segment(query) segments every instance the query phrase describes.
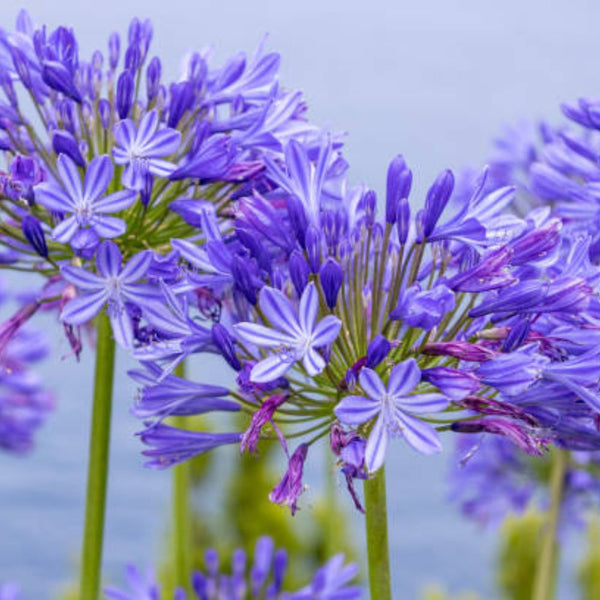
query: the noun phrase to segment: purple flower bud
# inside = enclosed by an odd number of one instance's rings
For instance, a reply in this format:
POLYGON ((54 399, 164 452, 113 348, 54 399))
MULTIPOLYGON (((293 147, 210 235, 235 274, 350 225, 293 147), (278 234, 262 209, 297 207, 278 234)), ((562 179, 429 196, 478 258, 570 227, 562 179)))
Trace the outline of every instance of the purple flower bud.
POLYGON ((325 298, 328 307, 333 310, 337 302, 337 298, 343 281, 344 274, 342 269, 338 263, 332 258, 328 258, 321 268, 319 275, 325 298))
POLYGON ((287 395, 281 394, 277 394, 266 399, 258 410, 253 414, 250 425, 243 435, 240 446, 240 450, 243 454, 247 450, 251 453, 256 453, 260 436, 263 426, 267 423, 271 423, 273 427, 276 427, 273 421, 273 416, 277 408, 287 401, 287 395))
POLYGON ((234 340, 225 327, 219 323, 215 323, 212 327, 212 338, 213 342, 221 354, 227 362, 234 370, 239 371, 243 368, 235 352, 234 340))
POLYGON ((429 355, 445 355, 467 361, 478 362, 483 362, 495 358, 497 353, 484 346, 461 341, 453 341, 449 342, 437 342, 427 343, 423 349, 423 353, 429 355))
POLYGON ((308 263, 313 274, 315 274, 319 272, 321 261, 321 239, 319 230, 314 225, 310 225, 306 231, 305 241, 308 258, 308 263))
POLYGON ((276 551, 274 558, 273 571, 273 580, 272 587, 269 591, 274 595, 279 593, 282 589, 284 579, 288 564, 288 556, 285 550, 280 549, 276 551))
POLYGON ((269 495, 269 499, 273 502, 279 504, 285 504, 289 506, 293 516, 298 508, 297 503, 300 496, 304 490, 302 483, 303 469, 308 450, 308 445, 303 443, 296 450, 289 461, 288 469, 282 479, 269 495))
POLYGON ((76 116, 75 105, 71 100, 67 99, 63 99, 57 103, 58 116, 59 116, 62 123, 63 127, 67 130, 73 135, 75 131, 76 116))
POLYGON ((42 68, 42 79, 49 87, 61 93, 78 103, 82 103, 82 98, 75 85, 72 73, 61 63, 57 61, 44 61, 42 68))
POLYGON ((132 107, 134 90, 134 81, 132 73, 126 69, 120 75, 117 82, 116 105, 118 115, 122 120, 127 118, 132 107))
POLYGON ((436 367, 428 369, 421 370, 422 379, 430 383, 436 387, 446 396, 452 400, 456 401, 461 400, 477 391, 481 386, 479 379, 471 373, 464 371, 447 367, 436 367))
POLYGON ((453 423, 451 427, 453 431, 464 433, 475 433, 486 432, 501 435, 507 438, 528 454, 533 455, 542 455, 548 441, 536 437, 528 431, 528 428, 518 423, 502 419, 491 418, 478 421, 462 422, 453 423))
POLYGON ((262 590, 270 572, 273 558, 274 548, 274 541, 269 537, 265 536, 258 539, 255 547, 254 556, 254 562, 250 572, 251 592, 251 596, 255 598, 263 597, 262 590))
POLYGON ((147 68, 146 75, 147 97, 149 103, 155 99, 158 93, 160 82, 162 68, 160 59, 157 57, 153 57, 150 62, 147 68))
POLYGON ((487 397, 483 398, 476 396, 469 396, 455 403, 469 410, 478 412, 485 415, 492 415, 508 417, 518 419, 534 427, 539 425, 536 419, 527 413, 521 407, 509 402, 495 400, 487 397))
POLYGON ((290 278, 293 284, 299 298, 309 281, 310 269, 302 253, 295 249, 291 254, 289 260, 289 268, 290 278))
POLYGON ((120 52, 120 37, 118 33, 114 32, 110 35, 108 42, 109 56, 109 64, 111 71, 114 71, 118 65, 120 52))
POLYGON ((35 217, 31 215, 24 215, 22 222, 22 230, 25 237, 37 253, 41 256, 45 258, 48 256, 48 250, 43 230, 40 221, 35 217))
POLYGON ((408 168, 402 156, 398 154, 391 162, 388 169, 387 178, 386 211, 386 223, 393 224, 396 222, 398 211, 398 204, 401 199, 405 199, 409 196, 412 183, 412 172, 408 168))
POLYGON ((257 304, 257 290, 247 263, 242 257, 236 255, 233 258, 231 265, 231 270, 237 289, 239 289, 250 304, 254 306, 257 304))
POLYGON ((308 225, 308 221, 306 215, 302 202, 295 196, 290 196, 287 201, 287 205, 288 213, 293 232, 294 232, 295 236, 302 248, 305 248, 305 238, 308 225))
POLYGON ((396 219, 397 225, 398 240, 401 245, 406 243, 410 229, 410 206, 407 198, 403 197, 398 202, 396 219))
POLYGON ((426 198, 423 216, 423 233, 426 238, 433 232, 438 220, 446 206, 453 190, 454 186, 454 176, 450 170, 445 170, 439 175, 434 183, 429 190, 426 198))
POLYGON ((76 140, 67 130, 57 130, 52 135, 52 146, 56 154, 64 154, 70 157, 76 165, 83 168, 86 164, 85 160, 82 155, 76 140))
POLYGON ((0 355, 3 355, 7 346, 19 331, 24 324, 37 312, 40 307, 40 303, 36 301, 26 304, 11 317, 5 321, 0 326, 0 355))
POLYGON ((170 98, 168 118, 168 127, 175 128, 186 111, 191 108, 194 100, 194 92, 193 83, 184 80, 183 82, 172 84, 170 88, 170 98))
POLYGON ((149 19, 145 19, 143 23, 141 24, 140 41, 141 58, 142 64, 145 60, 153 37, 153 28, 152 23, 149 19))
POLYGON ((0 74, 0 80, 2 88, 12 108, 18 108, 18 98, 14 88, 14 86, 10 76, 8 73, 0 74))
POLYGON ((31 75, 29 67, 29 63, 26 55, 21 49, 15 46, 11 46, 10 50, 13 63, 18 76, 23 84, 27 89, 31 89, 32 85, 31 75))
POLYGON ((124 65, 125 69, 132 71, 134 74, 139 69, 141 62, 141 53, 140 49, 137 45, 133 45, 128 47, 125 53, 124 61, 124 65))
POLYGON ((111 114, 111 106, 109 101, 105 99, 100 99, 98 103, 98 111, 102 127, 106 130, 110 127, 111 114))
POLYGON ((385 359, 391 350, 391 343, 383 335, 379 334, 369 343, 367 348, 366 363, 366 367, 373 369, 385 359))
POLYGON ((502 345, 502 352, 509 353, 514 351, 520 347, 525 341, 530 331, 531 325, 529 320, 525 319, 521 319, 514 325, 510 329, 502 345))

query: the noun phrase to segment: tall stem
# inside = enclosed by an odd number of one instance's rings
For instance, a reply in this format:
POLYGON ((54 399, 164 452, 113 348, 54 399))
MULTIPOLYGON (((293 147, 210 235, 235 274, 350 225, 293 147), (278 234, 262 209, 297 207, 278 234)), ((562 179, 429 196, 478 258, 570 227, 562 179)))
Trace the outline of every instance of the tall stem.
POLYGON ((550 482, 551 503, 547 515, 547 520, 543 533, 542 544, 538 563, 535 575, 532 600, 551 600, 555 595, 555 590, 558 561, 559 546, 557 538, 557 533, 564 488, 564 483, 568 453, 558 449, 553 452, 550 482))
POLYGON ((115 347, 110 323, 106 314, 102 311, 97 320, 97 340, 93 404, 89 450, 85 522, 81 561, 80 600, 98 600, 100 587, 108 469, 115 347))
MULTIPOLYGON (((191 534, 192 525, 190 503, 191 474, 189 461, 173 466, 172 473, 172 519, 174 552, 173 557, 173 572, 175 579, 175 585, 188 590, 190 586, 191 570, 191 553, 192 549, 191 534)), ((185 428, 186 418, 179 416, 172 419, 172 424, 177 427, 185 428)), ((185 367, 183 362, 177 366, 175 374, 181 377, 185 377, 185 367)))
POLYGON ((391 581, 389 561, 389 553, 385 475, 383 466, 371 479, 365 481, 364 487, 365 501, 367 550, 368 554, 369 582, 371 600, 391 600, 391 581))

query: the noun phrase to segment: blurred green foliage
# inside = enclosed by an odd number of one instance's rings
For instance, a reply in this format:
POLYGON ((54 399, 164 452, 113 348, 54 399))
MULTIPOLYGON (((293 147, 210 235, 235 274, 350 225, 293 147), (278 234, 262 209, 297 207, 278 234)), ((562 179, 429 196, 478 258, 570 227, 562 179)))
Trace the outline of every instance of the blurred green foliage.
POLYGON ((588 531, 587 548, 583 559, 578 569, 578 579, 581 595, 581 600, 596 600, 600 599, 600 517, 596 516, 590 520, 588 531))

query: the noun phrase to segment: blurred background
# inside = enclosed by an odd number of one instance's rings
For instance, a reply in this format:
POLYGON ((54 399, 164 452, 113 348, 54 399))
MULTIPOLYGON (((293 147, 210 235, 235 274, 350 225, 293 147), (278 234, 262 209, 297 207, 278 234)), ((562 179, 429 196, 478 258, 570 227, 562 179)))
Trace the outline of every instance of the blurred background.
MULTIPOLYGON (((595 96, 599 87, 594 65, 600 53, 600 4, 590 1, 554 2, 506 0, 496 3, 473 0, 435 2, 331 1, 306 0, 301 3, 260 0, 211 3, 188 0, 167 0, 79 2, 71 0, 21 2, 1 0, 0 27, 12 29, 19 9, 28 8, 35 22, 53 28, 61 24, 74 27, 84 55, 106 47, 107 36, 113 29, 125 34, 131 17, 152 18, 156 36, 150 53, 161 56, 167 76, 176 76, 181 56, 190 49, 214 46, 217 62, 240 50, 252 52, 265 33, 270 35, 268 46, 283 56, 282 81, 285 86, 304 91, 314 123, 348 132, 346 152, 354 182, 365 181, 383 194, 388 160, 402 152, 416 175, 415 195, 422 194, 440 169, 484 164, 493 138, 507 123, 539 118, 560 119, 559 102, 585 95, 595 96)), ((57 342, 56 350, 41 370, 58 397, 58 407, 38 437, 37 449, 24 460, 0 453, 0 581, 21 581, 27 599, 55 596, 75 573, 82 524, 92 371, 91 353, 85 353, 80 364, 59 358, 67 352, 66 342, 57 342)), ((414 599, 428 582, 440 582, 451 591, 472 590, 485 599, 494 598, 493 560, 496 549, 493 532, 485 532, 460 517, 457 508, 447 504, 447 463, 450 453, 434 458, 418 457, 397 441, 388 469, 392 564, 397 567, 394 583, 395 597, 414 599)), ((169 473, 142 470, 141 446, 133 435, 140 425, 128 412, 135 389, 125 376, 129 362, 120 355, 116 391, 105 560, 107 578, 120 581, 125 563, 132 561, 142 565, 158 560, 168 517, 169 473)), ((300 518, 310 523, 322 487, 322 472, 307 472, 306 481, 312 488, 303 498, 300 518)), ((572 597, 573 566, 581 542, 572 536, 565 554, 568 558, 559 597, 572 597)), ((353 514, 341 483, 339 492, 356 527, 356 546, 360 548, 362 519, 353 514)), ((205 373, 214 378, 214 365, 196 364, 191 367, 200 381, 205 373)), ((212 494, 213 481, 209 476, 199 494, 212 494)), ((50 333, 57 326, 49 319, 44 323, 50 333)), ((228 460, 222 452, 215 460, 228 460)))

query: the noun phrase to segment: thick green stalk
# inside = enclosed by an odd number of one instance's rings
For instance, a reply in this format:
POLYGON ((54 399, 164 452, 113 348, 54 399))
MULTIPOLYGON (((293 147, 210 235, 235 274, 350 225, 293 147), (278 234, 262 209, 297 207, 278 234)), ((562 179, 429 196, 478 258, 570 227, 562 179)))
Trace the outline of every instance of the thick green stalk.
POLYGON ((366 480, 364 486, 366 521, 366 530, 369 576, 369 584, 371 600, 391 600, 391 580, 389 558, 385 472, 383 467, 370 479, 366 480))
POLYGON ((81 559, 80 600, 97 600, 99 596, 101 577, 102 556, 109 454, 115 348, 110 321, 103 311, 97 319, 97 341, 93 404, 89 450, 85 524, 81 559))
POLYGON ((558 565, 559 544, 557 538, 557 533, 561 507, 563 498, 564 484, 568 455, 566 451, 556 449, 553 453, 550 483, 551 503, 547 515, 547 521, 544 528, 540 554, 535 576, 532 600, 550 600, 554 599, 558 565))
MULTIPOLYGON (((174 550, 173 557, 173 573, 176 585, 189 591, 190 585, 192 568, 191 564, 192 552, 191 530, 192 526, 190 503, 191 474, 189 461, 173 466, 172 473, 172 508, 173 546, 174 550)), ((185 428, 186 418, 180 416, 172 418, 172 424, 177 427, 185 428)), ((185 370, 184 363, 180 363, 174 373, 181 377, 185 377, 185 370)))

